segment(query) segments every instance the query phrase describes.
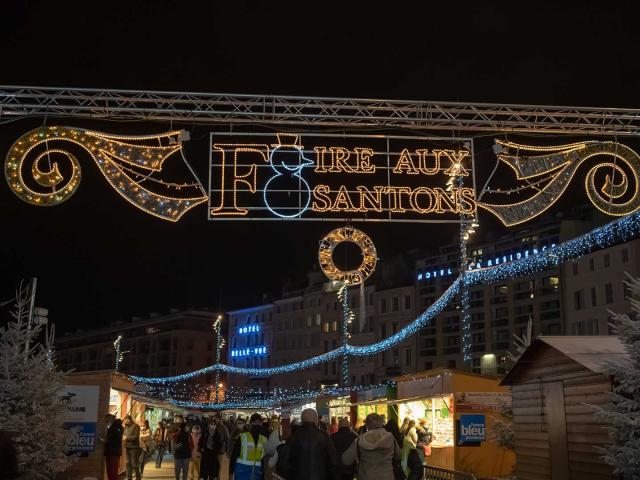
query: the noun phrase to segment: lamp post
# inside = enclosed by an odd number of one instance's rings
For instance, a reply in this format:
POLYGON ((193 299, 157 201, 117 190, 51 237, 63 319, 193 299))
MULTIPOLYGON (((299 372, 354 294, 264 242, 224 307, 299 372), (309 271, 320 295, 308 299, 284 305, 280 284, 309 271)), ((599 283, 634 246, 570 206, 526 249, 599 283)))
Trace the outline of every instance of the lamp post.
MULTIPOLYGON (((216 337, 216 365, 220 364, 222 347, 224 347, 225 343, 224 339, 221 334, 222 321, 223 319, 222 315, 218 315, 213 325, 213 327, 216 337)), ((216 403, 219 403, 219 391, 221 383, 220 382, 220 373, 219 369, 216 369, 215 376, 215 399, 216 403)))

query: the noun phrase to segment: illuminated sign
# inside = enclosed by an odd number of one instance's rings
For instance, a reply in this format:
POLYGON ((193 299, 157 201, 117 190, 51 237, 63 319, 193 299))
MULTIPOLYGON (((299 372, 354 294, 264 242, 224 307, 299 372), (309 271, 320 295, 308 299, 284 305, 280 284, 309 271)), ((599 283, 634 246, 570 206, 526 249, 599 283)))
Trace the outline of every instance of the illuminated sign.
POLYGON ((267 347, 263 345, 259 345, 261 346, 257 346, 242 348, 231 349, 231 357, 234 358, 254 356, 261 356, 267 354, 267 347))
MULTIPOLYGON (((469 264, 468 270, 472 270, 487 267, 491 267, 523 258, 527 258, 531 255, 535 255, 539 252, 544 252, 548 248, 546 245, 539 248, 534 248, 531 250, 526 250, 506 255, 489 258, 485 262, 481 259, 478 260, 469 264)), ((428 280, 453 274, 459 272, 456 270, 452 270, 451 267, 446 267, 442 268, 430 269, 417 273, 417 281, 428 280)), ((556 244, 552 243, 550 248, 554 248, 556 244)))
POLYGON ((244 335, 254 333, 259 333, 261 330, 260 325, 254 324, 250 325, 242 326, 238 327, 238 334, 240 335, 244 335))
POLYGON ((477 208, 475 195, 472 145, 470 139, 372 135, 343 135, 315 133, 265 133, 211 132, 211 138, 208 216, 210 220, 275 220, 279 219, 312 220, 341 220, 347 217, 355 221, 383 221, 459 222, 461 214, 475 216, 477 208))

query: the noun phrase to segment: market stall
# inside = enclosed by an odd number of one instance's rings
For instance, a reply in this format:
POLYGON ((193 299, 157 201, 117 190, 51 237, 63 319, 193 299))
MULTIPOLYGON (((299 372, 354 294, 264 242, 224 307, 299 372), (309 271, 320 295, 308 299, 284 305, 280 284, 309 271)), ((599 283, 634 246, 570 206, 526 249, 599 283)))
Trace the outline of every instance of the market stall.
POLYGON ((505 404, 510 403, 510 396, 506 388, 499 386, 499 379, 460 371, 444 369, 436 369, 396 378, 399 399, 386 403, 397 407, 399 425, 406 418, 414 420, 418 424, 422 424, 432 437, 431 454, 427 459, 428 465, 491 477, 505 475, 511 471, 515 460, 514 453, 501 448, 490 438, 489 431, 494 420, 500 417, 505 404))
POLYGON ((361 391, 357 393, 357 401, 355 405, 356 409, 356 418, 364 420, 369 413, 376 413, 386 418, 384 419, 392 419, 397 420, 398 416, 396 407, 387 403, 396 399, 397 392, 395 387, 387 386, 382 386, 375 388, 361 391))
MULTIPOLYGON (((106 430, 104 418, 108 412, 120 418, 130 414, 137 421, 144 419, 145 404, 135 397, 135 390, 133 381, 127 377, 114 371, 94 371, 92 372, 76 372, 65 375, 65 395, 69 397, 71 404, 68 417, 65 421, 65 428, 78 430, 71 444, 70 452, 79 457, 67 470, 59 474, 59 479, 68 480, 91 478, 98 480, 106 479, 104 468, 104 444, 100 439, 104 437, 106 430)), ((125 457, 123 455, 120 469, 122 473, 125 469, 125 457)))

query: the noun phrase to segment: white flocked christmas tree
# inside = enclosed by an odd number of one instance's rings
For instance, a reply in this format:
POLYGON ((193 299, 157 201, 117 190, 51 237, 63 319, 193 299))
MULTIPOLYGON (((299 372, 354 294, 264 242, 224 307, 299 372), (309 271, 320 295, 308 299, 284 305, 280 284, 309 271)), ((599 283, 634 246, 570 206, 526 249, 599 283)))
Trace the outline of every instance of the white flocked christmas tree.
POLYGON ((63 416, 67 406, 60 398, 60 391, 63 387, 63 373, 55 369, 53 359, 53 331, 42 324, 29 325, 29 293, 27 288, 20 288, 16 295, 15 305, 9 320, 3 318, 0 329, 0 430, 7 432, 12 439, 18 451, 18 460, 25 479, 49 479, 67 468, 72 460, 65 452, 69 432, 63 429, 63 416))
POLYGON ((624 345, 629 355, 628 363, 623 362, 609 365, 609 371, 614 379, 614 384, 612 396, 612 404, 608 408, 599 410, 598 414, 607 424, 611 441, 610 445, 605 449, 605 459, 623 479, 640 479, 640 280, 629 277, 625 283, 628 290, 631 294, 631 303, 632 311, 631 315, 613 313, 613 323, 615 331, 624 345))

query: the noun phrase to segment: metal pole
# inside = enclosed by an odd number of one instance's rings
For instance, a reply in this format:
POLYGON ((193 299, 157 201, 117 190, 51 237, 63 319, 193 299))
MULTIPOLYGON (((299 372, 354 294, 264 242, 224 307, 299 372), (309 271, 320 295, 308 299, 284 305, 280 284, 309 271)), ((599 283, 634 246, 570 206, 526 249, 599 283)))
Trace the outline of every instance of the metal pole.
POLYGON ((28 332, 25 344, 25 360, 28 359, 30 344, 29 340, 32 326, 35 304, 35 299, 37 283, 37 277, 33 277, 32 280, 30 290, 30 303, 27 322, 27 330, 28 332))

